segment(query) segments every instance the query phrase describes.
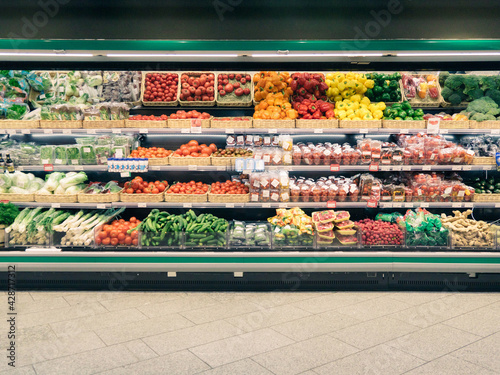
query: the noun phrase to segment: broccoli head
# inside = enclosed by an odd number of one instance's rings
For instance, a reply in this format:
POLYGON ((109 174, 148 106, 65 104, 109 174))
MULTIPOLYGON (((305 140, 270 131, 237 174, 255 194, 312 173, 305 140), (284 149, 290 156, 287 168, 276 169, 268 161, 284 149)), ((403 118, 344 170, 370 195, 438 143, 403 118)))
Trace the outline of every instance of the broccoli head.
POLYGON ((480 82, 482 91, 486 91, 490 89, 497 89, 498 87, 498 83, 495 77, 493 76, 481 76, 480 82))
POLYGON ((489 97, 486 97, 486 96, 479 99, 477 99, 469 103, 467 107, 467 111, 470 112, 478 112, 482 114, 485 114, 492 109, 498 109, 498 104, 496 104, 494 100, 489 97))
POLYGON ((479 88, 480 79, 479 76, 471 75, 467 75, 463 78, 463 82, 465 86, 465 87, 463 91, 464 93, 469 95, 469 92, 473 91, 479 88))
POLYGON ((496 108, 494 108, 490 109, 486 114, 488 115, 497 116, 500 114, 500 109, 496 108))
POLYGON ((500 90, 496 89, 490 89, 485 92, 485 96, 489 97, 490 98, 494 100, 497 105, 500 105, 500 90))
POLYGON ((466 94, 468 94, 468 101, 472 101, 476 99, 478 99, 484 96, 484 94, 482 90, 478 88, 477 89, 470 91, 466 94))
POLYGON ((458 93, 454 92, 453 94, 449 96, 448 100, 453 106, 457 106, 458 105, 462 102, 462 98, 458 93))
POLYGON ((448 87, 453 90, 458 91, 462 91, 463 89, 464 84, 463 80, 464 80, 462 75, 451 75, 446 79, 445 84, 445 86, 448 87))
POLYGON ((496 120, 495 116, 487 114, 479 113, 475 113, 470 119, 470 120, 477 121, 479 122, 492 120, 492 121, 496 120))
POLYGON ((439 73, 439 83, 441 87, 443 87, 446 80, 450 75, 451 74, 447 71, 443 71, 439 73))
POLYGON ((453 90, 448 87, 445 86, 441 91, 441 94, 444 100, 447 101, 448 101, 449 97, 454 93, 453 90))

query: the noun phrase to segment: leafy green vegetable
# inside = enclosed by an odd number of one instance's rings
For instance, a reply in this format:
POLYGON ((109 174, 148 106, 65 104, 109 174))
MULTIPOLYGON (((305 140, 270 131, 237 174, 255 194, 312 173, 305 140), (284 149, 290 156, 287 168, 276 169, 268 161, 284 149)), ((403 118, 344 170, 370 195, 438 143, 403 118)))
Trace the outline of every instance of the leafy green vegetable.
POLYGON ((74 165, 76 165, 80 164, 81 153, 80 152, 80 146, 76 145, 68 145, 66 151, 69 164, 74 165))
POLYGON ((18 215, 19 215, 19 211, 18 207, 11 203, 0 203, 0 225, 10 226, 15 220, 18 215))
POLYGON ((13 104, 8 107, 7 108, 7 113, 6 117, 7 119, 16 120, 21 120, 25 114, 27 114, 29 110, 27 105, 15 104, 13 104))
POLYGON ((54 147, 49 145, 45 145, 47 146, 43 146, 40 148, 40 152, 41 164, 53 164, 54 162, 54 147))
POLYGON ((54 150, 55 158, 54 156, 55 162, 55 164, 59 165, 63 165, 67 164, 67 151, 66 146, 56 146, 54 150))
POLYGON ((82 164, 87 165, 97 164, 96 163, 96 154, 92 145, 83 145, 81 148, 81 152, 82 164))

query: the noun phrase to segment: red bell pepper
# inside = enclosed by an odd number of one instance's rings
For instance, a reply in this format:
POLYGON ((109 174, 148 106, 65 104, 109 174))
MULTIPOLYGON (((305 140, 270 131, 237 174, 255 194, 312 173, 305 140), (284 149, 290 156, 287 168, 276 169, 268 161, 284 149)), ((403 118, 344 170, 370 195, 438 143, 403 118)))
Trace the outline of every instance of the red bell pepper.
POLYGON ((333 110, 331 109, 327 111, 326 111, 325 115, 328 119, 332 119, 335 118, 335 114, 333 110))
POLYGON ((304 115, 308 113, 308 106, 303 104, 300 104, 298 108, 298 111, 299 115, 304 115))
POLYGON ((319 106, 319 109, 324 113, 331 109, 330 103, 322 102, 321 102, 319 106))
POLYGON ((321 112, 318 108, 318 110, 314 112, 312 116, 314 120, 315 119, 320 119, 321 117, 321 112))
POLYGON ((295 103, 294 101, 292 105, 293 109, 294 109, 298 111, 299 107, 301 103, 299 101, 295 101, 295 103))
POLYGON ((309 106, 312 102, 310 101, 312 100, 306 99, 305 98, 302 102, 302 104, 309 106))
POLYGON ((314 102, 310 104, 309 103, 308 110, 309 108, 309 112, 314 113, 318 110, 319 110, 318 105, 314 102))
POLYGON ((307 90, 303 87, 302 87, 298 90, 299 94, 300 95, 305 96, 307 94, 307 90))

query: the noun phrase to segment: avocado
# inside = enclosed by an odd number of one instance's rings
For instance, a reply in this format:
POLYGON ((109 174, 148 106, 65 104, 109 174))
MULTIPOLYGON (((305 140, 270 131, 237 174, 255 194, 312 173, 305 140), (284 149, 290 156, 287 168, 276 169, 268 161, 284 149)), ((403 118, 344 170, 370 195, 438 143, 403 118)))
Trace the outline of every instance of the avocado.
POLYGON ((495 186, 496 189, 500 189, 500 183, 496 183, 495 186))
POLYGON ((491 191, 495 190, 495 186, 493 185, 488 185, 487 188, 487 190, 491 190, 491 191))
POLYGON ((495 183, 495 182, 494 178, 491 178, 487 180, 487 183, 490 185, 494 185, 495 183))
POLYGON ((488 194, 492 194, 493 193, 492 190, 486 190, 485 193, 488 194))
POLYGON ((496 189, 492 192, 495 194, 500 194, 500 189, 496 189))

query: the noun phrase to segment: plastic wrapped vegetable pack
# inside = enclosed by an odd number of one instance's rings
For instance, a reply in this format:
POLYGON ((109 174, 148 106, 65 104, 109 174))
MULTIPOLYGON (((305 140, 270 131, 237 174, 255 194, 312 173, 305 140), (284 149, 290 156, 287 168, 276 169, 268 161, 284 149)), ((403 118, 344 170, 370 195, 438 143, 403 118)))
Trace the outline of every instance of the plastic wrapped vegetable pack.
POLYGON ((314 231, 312 218, 304 213, 304 211, 297 207, 289 209, 276 209, 277 215, 267 219, 273 226, 274 244, 278 247, 312 247, 314 243, 314 231))
POLYGON ((267 223, 247 223, 240 221, 233 221, 230 233, 230 246, 245 247, 271 247, 271 242, 270 225, 267 223))
POLYGON ((437 215, 432 214, 426 210, 421 208, 419 208, 414 211, 409 209, 404 216, 398 216, 397 221, 401 228, 406 229, 406 244, 408 247, 421 246, 448 246, 449 231, 442 224, 441 218, 437 215))

